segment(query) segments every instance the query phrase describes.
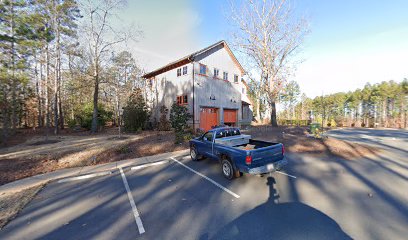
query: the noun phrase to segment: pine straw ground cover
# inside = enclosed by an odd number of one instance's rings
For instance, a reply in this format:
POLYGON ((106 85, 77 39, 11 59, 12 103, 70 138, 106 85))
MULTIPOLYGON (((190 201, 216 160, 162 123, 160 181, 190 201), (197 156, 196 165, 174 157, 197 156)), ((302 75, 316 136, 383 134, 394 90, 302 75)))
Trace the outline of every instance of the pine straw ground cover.
POLYGON ((147 131, 135 134, 123 134, 122 138, 118 138, 115 130, 94 135, 87 134, 77 135, 62 134, 55 137, 50 135, 49 142, 44 142, 44 136, 33 135, 24 142, 8 148, 0 149, 0 185, 27 177, 49 172, 64 168, 86 166, 126 159, 152 155, 184 149, 188 147, 187 143, 179 145, 174 145, 175 133, 169 132, 147 131))

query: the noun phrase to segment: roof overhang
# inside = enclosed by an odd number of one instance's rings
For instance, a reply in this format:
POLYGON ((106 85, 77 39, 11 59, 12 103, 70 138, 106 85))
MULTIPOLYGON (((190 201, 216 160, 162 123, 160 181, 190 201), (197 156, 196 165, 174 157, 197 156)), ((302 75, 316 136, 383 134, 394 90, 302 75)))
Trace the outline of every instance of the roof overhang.
POLYGON ((156 76, 160 74, 176 68, 192 62, 193 62, 196 57, 220 45, 222 45, 227 51, 231 58, 232 58, 234 62, 240 70, 242 75, 246 74, 242 66, 237 59, 229 47, 227 43, 223 40, 222 40, 210 46, 200 50, 194 53, 180 59, 170 63, 164 66, 146 74, 142 76, 143 78, 148 79, 156 76))

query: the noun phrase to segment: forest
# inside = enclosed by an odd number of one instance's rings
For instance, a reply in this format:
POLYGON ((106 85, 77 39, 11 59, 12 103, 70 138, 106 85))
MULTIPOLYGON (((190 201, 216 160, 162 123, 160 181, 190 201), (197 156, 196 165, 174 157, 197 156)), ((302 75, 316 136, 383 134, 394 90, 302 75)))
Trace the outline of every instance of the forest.
POLYGON ((287 83, 280 98, 284 110, 280 112, 279 119, 281 124, 292 124, 297 125, 309 122, 316 122, 328 127, 332 126, 345 127, 379 127, 406 128, 408 123, 408 79, 405 79, 398 83, 392 80, 374 84, 367 83, 364 88, 353 91, 336 93, 327 95, 318 96, 312 99, 301 93, 299 86, 296 82, 292 81, 287 83))
POLYGON ((124 1, 112 1, 38 0, 28 1, 18 0, 0 2, 0 90, 1 122, 2 132, 1 138, 3 143, 20 128, 44 128, 45 135, 56 134, 62 129, 79 125, 96 133, 108 120, 117 124, 120 113, 129 97, 135 89, 143 87, 143 81, 141 81, 142 70, 137 66, 135 58, 130 52, 124 50, 128 42, 136 40, 144 33, 130 24, 118 24, 117 14, 124 5, 124 1))

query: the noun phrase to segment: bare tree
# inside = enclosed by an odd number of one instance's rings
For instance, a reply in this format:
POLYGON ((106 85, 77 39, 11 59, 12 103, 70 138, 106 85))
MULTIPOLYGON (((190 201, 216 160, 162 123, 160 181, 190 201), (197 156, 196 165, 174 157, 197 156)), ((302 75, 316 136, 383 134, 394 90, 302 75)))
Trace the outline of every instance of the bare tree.
POLYGON ((120 31, 112 25, 112 21, 115 16, 115 11, 124 5, 127 1, 119 0, 89 0, 81 6, 81 11, 84 16, 84 23, 85 39, 86 37, 89 58, 91 62, 92 76, 94 84, 93 103, 94 108, 91 131, 96 133, 98 130, 98 106, 99 90, 101 67, 108 57, 109 59, 109 54, 108 54, 113 46, 119 43, 127 41, 129 39, 133 39, 133 31, 120 31))
POLYGON ((234 44, 235 47, 246 56, 251 69, 259 76, 259 89, 255 89, 266 99, 271 111, 271 122, 272 126, 277 126, 276 113, 276 104, 280 92, 288 76, 293 73, 296 62, 293 57, 297 53, 305 35, 308 33, 307 21, 303 18, 297 18, 293 12, 289 2, 286 0, 246 0, 238 7, 231 3, 232 15, 232 19, 239 31, 233 32, 234 44))

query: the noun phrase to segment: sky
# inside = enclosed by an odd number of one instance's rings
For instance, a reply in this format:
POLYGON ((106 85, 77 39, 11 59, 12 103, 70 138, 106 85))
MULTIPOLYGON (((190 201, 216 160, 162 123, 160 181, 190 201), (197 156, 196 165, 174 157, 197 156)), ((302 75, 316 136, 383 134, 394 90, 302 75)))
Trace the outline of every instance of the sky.
MULTIPOLYGON (((360 0, 327 1, 307 0, 292 0, 297 16, 305 16, 309 21, 311 31, 304 41, 301 53, 296 57, 302 60, 293 77, 300 85, 302 92, 311 97, 343 91, 349 91, 364 87, 367 82, 372 84, 390 80, 401 81, 408 76, 408 1, 402 0, 383 1, 379 0, 366 1, 360 0)), ((233 29, 229 19, 229 0, 129 0, 127 6, 120 13, 120 17, 124 23, 133 23, 144 32, 138 42, 130 43, 127 47, 136 57, 139 64, 147 71, 151 71, 168 63, 212 44, 220 40, 231 41, 230 34, 233 29)))

